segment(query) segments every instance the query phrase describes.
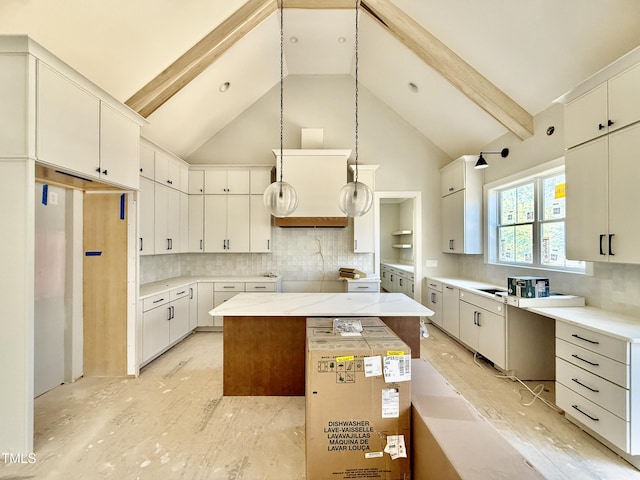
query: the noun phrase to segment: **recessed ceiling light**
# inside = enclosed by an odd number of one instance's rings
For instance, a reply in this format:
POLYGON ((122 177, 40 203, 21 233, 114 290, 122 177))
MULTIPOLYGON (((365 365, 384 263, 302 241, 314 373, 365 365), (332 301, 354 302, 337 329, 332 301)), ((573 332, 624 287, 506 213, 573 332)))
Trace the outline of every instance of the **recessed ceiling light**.
POLYGON ((343 44, 346 42, 346 38, 342 36, 341 36, 339 37, 338 38, 338 43, 343 44))
POLYGON ((408 85, 409 88, 412 92, 417 93, 419 92, 419 87, 413 82, 409 82, 408 85))
POLYGON ((290 38, 290 42, 295 44, 296 43, 298 42, 298 37, 294 36, 291 36, 290 38))
POLYGON ((230 82, 225 82, 221 84, 219 88, 219 91, 224 93, 225 92, 230 88, 230 82))

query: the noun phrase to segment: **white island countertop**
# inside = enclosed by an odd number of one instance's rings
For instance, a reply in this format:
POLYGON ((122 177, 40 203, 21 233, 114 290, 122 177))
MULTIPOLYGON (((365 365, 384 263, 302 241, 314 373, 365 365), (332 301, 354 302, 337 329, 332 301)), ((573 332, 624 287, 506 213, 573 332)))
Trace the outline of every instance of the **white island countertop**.
POLYGON ((242 293, 233 297, 217 307, 208 312, 213 316, 302 316, 306 317, 319 316, 431 316, 434 312, 416 301, 401 293, 242 293))

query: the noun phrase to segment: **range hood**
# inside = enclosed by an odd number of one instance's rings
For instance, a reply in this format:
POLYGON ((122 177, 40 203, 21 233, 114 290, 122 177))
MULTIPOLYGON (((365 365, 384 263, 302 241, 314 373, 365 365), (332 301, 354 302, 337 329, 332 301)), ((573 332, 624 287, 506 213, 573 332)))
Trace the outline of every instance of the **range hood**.
MULTIPOLYGON (((274 217, 274 225, 282 227, 347 227, 349 218, 338 207, 340 189, 347 183, 347 162, 352 150, 343 149, 302 148, 282 150, 283 180, 293 186, 297 193, 299 201, 297 209, 288 217, 274 217)), ((273 152, 276 158, 276 178, 280 179, 280 150, 274 148, 273 152)))

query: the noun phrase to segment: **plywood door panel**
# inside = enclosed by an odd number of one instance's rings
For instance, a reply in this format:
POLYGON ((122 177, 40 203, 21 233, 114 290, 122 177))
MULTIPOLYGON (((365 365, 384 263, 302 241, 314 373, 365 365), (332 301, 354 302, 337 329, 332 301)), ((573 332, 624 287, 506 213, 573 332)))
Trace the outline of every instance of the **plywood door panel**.
POLYGON ((127 219, 121 219, 121 194, 84 194, 84 249, 85 253, 83 272, 84 294, 84 376, 124 376, 127 372, 127 219))

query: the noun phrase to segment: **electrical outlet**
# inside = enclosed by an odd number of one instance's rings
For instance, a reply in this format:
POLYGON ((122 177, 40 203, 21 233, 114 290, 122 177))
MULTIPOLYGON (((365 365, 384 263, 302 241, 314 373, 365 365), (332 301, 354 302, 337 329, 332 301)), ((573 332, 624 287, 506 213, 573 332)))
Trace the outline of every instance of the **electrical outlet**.
POLYGON ((57 205, 58 203, 58 195, 56 192, 50 191, 48 193, 48 204, 51 205, 57 205))
POLYGON ((425 263, 425 267, 428 268, 437 268, 438 266, 438 261, 436 260, 426 260, 425 263))

